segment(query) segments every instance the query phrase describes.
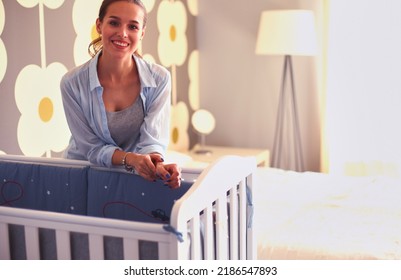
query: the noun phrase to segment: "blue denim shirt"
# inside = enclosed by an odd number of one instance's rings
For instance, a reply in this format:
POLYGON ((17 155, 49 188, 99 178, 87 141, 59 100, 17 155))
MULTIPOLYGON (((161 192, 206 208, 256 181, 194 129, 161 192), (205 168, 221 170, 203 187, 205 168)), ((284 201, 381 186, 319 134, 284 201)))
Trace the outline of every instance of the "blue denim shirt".
MULTIPOLYGON (((64 157, 71 159, 87 160, 92 163, 103 166, 112 167, 112 154, 116 149, 120 149, 113 140, 108 127, 105 107, 102 98, 103 90, 98 78, 97 71, 98 53, 95 57, 65 74, 60 83, 63 104, 67 121, 72 134, 69 145, 64 153, 64 157)), ((156 152, 164 155, 169 139, 169 131, 171 92, 171 76, 167 69, 159 65, 148 62, 134 55, 139 74, 141 85, 140 96, 142 100, 145 114, 144 122, 141 127, 139 141, 134 139, 129 151, 144 154, 156 152)))

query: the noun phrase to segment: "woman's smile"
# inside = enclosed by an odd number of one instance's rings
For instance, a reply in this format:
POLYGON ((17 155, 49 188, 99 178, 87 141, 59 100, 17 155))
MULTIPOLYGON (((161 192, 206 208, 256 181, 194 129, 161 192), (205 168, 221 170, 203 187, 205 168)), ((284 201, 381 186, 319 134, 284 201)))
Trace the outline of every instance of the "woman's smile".
POLYGON ((121 48, 125 48, 129 46, 129 43, 125 42, 126 41, 116 40, 112 40, 112 43, 118 47, 121 48))

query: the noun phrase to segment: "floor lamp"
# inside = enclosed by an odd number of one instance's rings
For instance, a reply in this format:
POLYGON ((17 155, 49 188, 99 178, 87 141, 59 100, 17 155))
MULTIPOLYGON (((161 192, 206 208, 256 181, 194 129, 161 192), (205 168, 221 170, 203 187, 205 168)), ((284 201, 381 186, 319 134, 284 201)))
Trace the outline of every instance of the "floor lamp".
POLYGON ((310 56, 316 54, 317 47, 316 42, 316 35, 313 11, 305 10, 271 10, 262 12, 256 46, 256 54, 271 55, 284 55, 284 62, 279 100, 271 163, 272 167, 288 169, 293 169, 296 171, 305 171, 302 149, 302 144, 294 80, 294 73, 292 63, 292 56, 297 55, 310 56), (283 148, 285 140, 287 140, 288 155, 288 161, 286 166, 282 162, 284 157, 283 148), (286 86, 289 81, 291 92, 288 94, 286 90, 286 86), (293 153, 291 158, 291 149, 293 153))

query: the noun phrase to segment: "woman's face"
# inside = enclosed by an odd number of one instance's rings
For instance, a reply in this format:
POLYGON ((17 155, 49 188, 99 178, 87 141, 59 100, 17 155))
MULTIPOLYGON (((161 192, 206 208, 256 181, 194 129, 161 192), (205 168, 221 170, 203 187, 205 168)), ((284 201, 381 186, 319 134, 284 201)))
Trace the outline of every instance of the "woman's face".
POLYGON ((137 49, 141 40, 144 35, 145 30, 143 27, 144 13, 141 7, 135 4, 124 1, 117 1, 109 6, 102 22, 98 18, 96 25, 98 33, 102 35, 103 50, 103 54, 111 55, 115 58, 120 58, 131 57, 132 55, 137 49))

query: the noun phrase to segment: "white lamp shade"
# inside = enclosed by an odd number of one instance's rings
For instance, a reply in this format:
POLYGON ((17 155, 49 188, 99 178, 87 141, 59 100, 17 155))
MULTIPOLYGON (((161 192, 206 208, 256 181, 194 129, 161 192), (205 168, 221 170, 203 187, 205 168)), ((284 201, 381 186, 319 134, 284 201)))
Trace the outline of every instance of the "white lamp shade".
POLYGON ((315 55, 317 51, 316 32, 313 12, 308 10, 271 10, 262 12, 260 22, 256 47, 256 54, 279 55, 301 55, 308 56, 315 55))
POLYGON ((196 131, 202 134, 209 134, 214 130, 215 126, 215 119, 213 115, 208 111, 203 109, 198 109, 192 116, 192 124, 196 131))

